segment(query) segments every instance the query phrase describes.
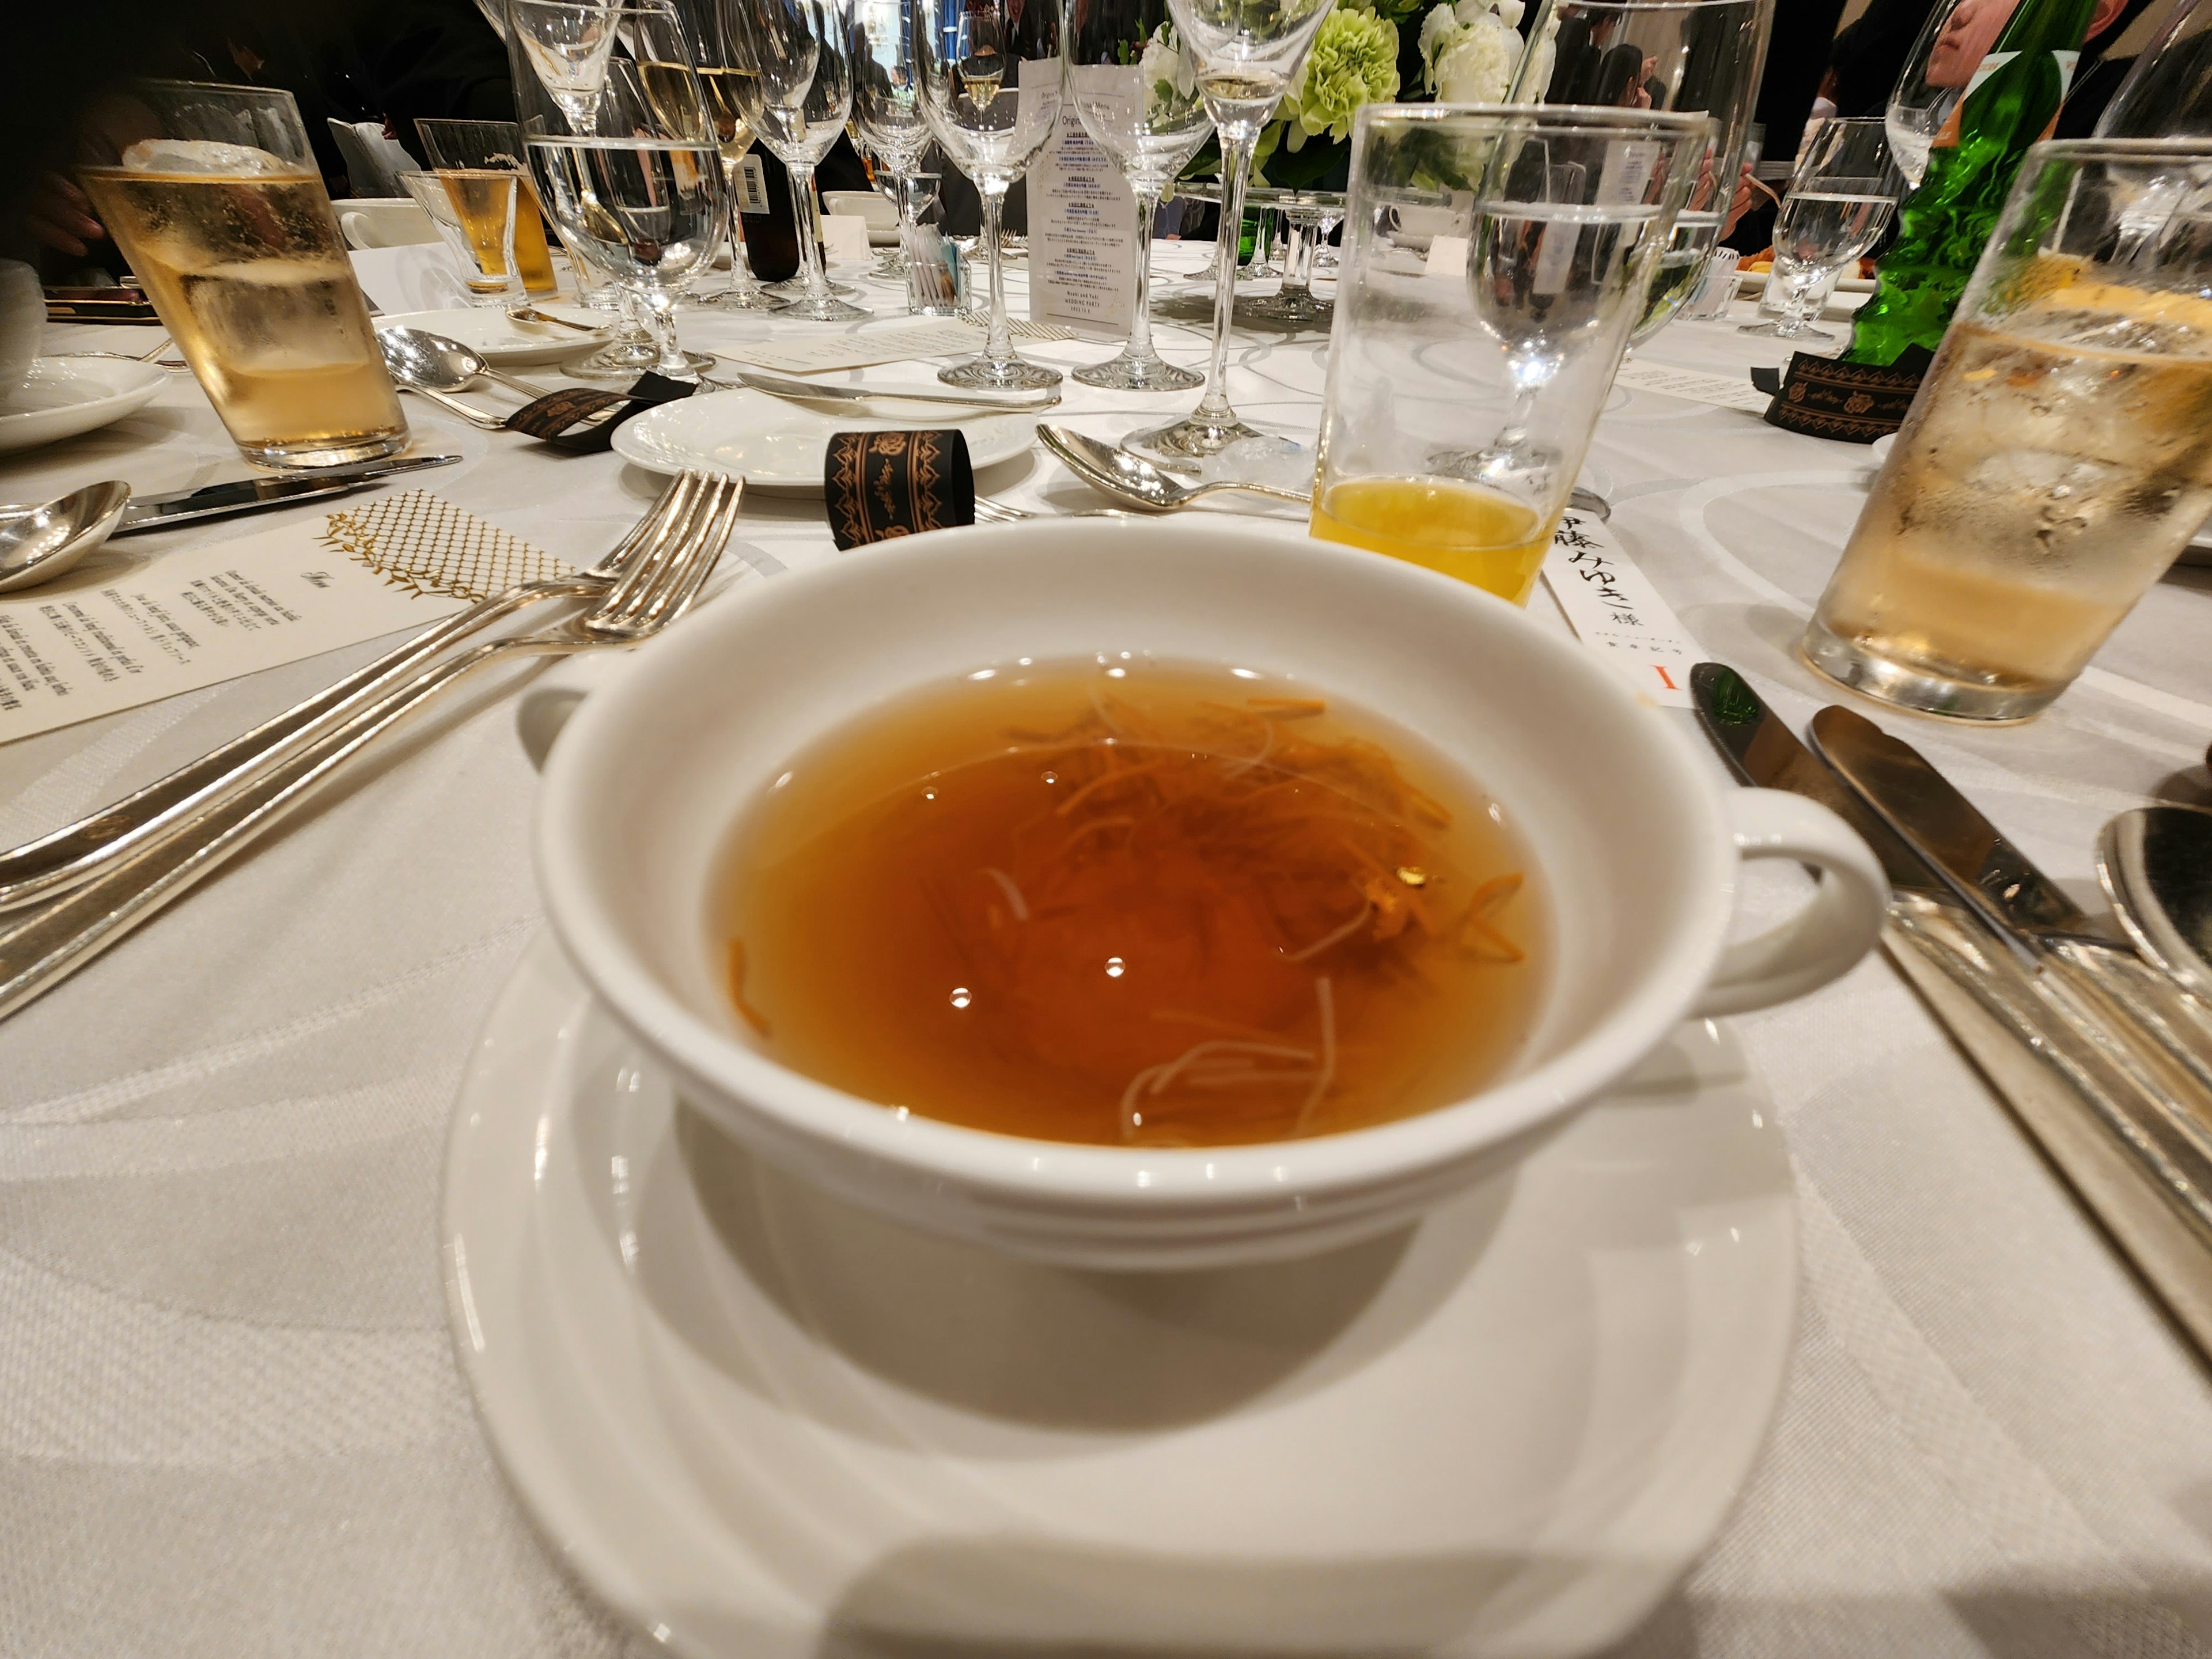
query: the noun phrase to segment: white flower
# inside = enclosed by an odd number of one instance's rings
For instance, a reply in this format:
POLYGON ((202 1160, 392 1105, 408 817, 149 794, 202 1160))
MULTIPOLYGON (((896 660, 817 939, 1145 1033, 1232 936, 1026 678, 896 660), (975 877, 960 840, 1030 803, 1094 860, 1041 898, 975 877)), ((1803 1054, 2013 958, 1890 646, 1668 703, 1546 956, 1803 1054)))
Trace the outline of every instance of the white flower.
POLYGON ((1435 64, 1439 54, 1457 34, 1459 27, 1450 0, 1443 0, 1430 9, 1424 18, 1418 39, 1418 49, 1424 65, 1424 82, 1425 89, 1432 93, 1435 89, 1435 64))
POLYGON ((1518 34, 1492 13, 1486 12, 1474 26, 1460 29, 1436 59, 1432 74, 1438 101, 1449 103, 1495 103, 1504 98, 1520 57, 1522 42, 1518 34))
POLYGON ((1181 49, 1171 21, 1163 21, 1145 46, 1140 62, 1140 76, 1147 90, 1164 83, 1172 88, 1176 97, 1186 100, 1196 94, 1195 66, 1189 54, 1181 49))

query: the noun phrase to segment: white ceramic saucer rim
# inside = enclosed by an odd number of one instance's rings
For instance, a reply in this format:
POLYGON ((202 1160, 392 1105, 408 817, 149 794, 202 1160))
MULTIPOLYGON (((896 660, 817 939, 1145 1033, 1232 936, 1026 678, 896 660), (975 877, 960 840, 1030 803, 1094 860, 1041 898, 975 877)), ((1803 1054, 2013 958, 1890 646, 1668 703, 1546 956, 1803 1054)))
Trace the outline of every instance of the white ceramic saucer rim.
POLYGON ((167 384, 167 373, 155 364, 106 359, 40 357, 32 361, 28 379, 46 378, 86 383, 93 395, 60 405, 38 409, 15 410, 0 404, 0 453, 27 449, 90 432, 120 419, 151 401, 167 384))
MULTIPOLYGON (((451 1331, 490 1447, 533 1520, 593 1591, 683 1659, 726 1659, 737 1650, 690 1627, 684 1595, 655 1581, 661 1558, 609 1510, 661 1514, 646 1474, 625 1492, 589 1489, 592 1474, 545 1425, 562 1361, 577 1374, 558 1384, 613 1412, 649 1393, 626 1385, 652 1373, 672 1339, 634 1295, 618 1308, 560 1281, 570 1308, 548 1307, 542 1262, 547 1203, 532 1190, 556 1123, 577 1097, 570 1069, 592 1029, 620 1030, 592 1001, 549 936, 539 937, 501 989, 465 1070, 447 1147, 441 1212, 451 1331), (591 1364, 578 1369, 576 1330, 590 1331, 591 1364), (522 1327, 542 1332, 550 1324, 568 1331, 525 1341, 522 1327), (547 1362, 549 1340, 562 1351, 547 1362)), ((1718 1532, 1765 1442, 1794 1340, 1797 1270, 1795 1191, 1769 1100, 1754 1077, 1723 1080, 1701 1105, 1732 1127, 1731 1194, 1749 1250, 1717 1249, 1683 1273, 1682 1314, 1668 1333, 1712 1360, 1725 1346, 1729 1389, 1698 1392, 1633 1420, 1672 1455, 1607 1510, 1643 1536, 1605 1536, 1613 1520, 1584 1528, 1589 1536, 1534 1535, 1528 1543, 1567 1559, 1577 1545, 1599 1547, 1579 1607, 1565 1593, 1537 1609, 1504 1652, 1559 1654, 1596 1650, 1621 1638, 1644 1620, 1718 1532), (1734 1285, 1735 1299, 1717 1309, 1712 1288, 1734 1285)), ((744 1609, 790 1620, 797 1602, 755 1556, 734 1556, 720 1540, 714 1583, 747 1583, 765 1599, 786 1590, 785 1606, 744 1609)), ((589 1437, 629 1477, 653 1428, 593 1419, 589 1437)), ((1560 1138, 1606 1133, 1602 1097, 1560 1138)), ((1603 1141, 1577 1152, 1584 1169, 1626 1149, 1603 1141)), ((791 1652, 811 1655, 822 1631, 793 1627, 791 1652)), ((1632 1151, 1637 1103, 1617 1115, 1632 1151)), ((747 1651, 781 1659, 784 1645, 764 1639, 747 1651)), ((1702 1235, 1686 1240, 1685 1261, 1698 1257, 1702 1235)), ((1577 1470, 1586 1506, 1592 1468, 1577 1470)), ((1666 1100, 1697 1103, 1693 1094, 1675 1090, 1666 1100)))
MULTIPOLYGON (((824 491, 820 465, 810 475, 734 473, 705 450, 679 444, 663 436, 669 428, 697 417, 700 410, 718 405, 733 411, 759 410, 765 415, 799 413, 795 406, 768 394, 741 388, 708 392, 666 404, 623 423, 615 432, 611 447, 623 459, 647 471, 669 477, 692 469, 743 476, 748 489, 769 495, 820 496, 824 491)), ((1025 417, 1021 411, 965 413, 950 410, 951 419, 932 415, 917 420, 900 420, 865 413, 857 408, 849 418, 822 416, 809 410, 809 417, 832 422, 831 429, 901 430, 918 425, 957 427, 969 436, 971 465, 975 471, 1016 459, 1036 446, 1035 416, 1028 416, 1027 432, 1016 442, 1016 424, 1025 417)))
POLYGON ((374 320, 379 329, 406 326, 451 338, 474 348, 489 364, 511 367, 558 362, 599 349, 611 338, 611 331, 602 326, 588 335, 550 324, 517 325, 491 307, 466 310, 457 308, 380 315, 374 320), (455 332, 455 319, 481 316, 495 319, 514 334, 507 343, 489 343, 455 332))

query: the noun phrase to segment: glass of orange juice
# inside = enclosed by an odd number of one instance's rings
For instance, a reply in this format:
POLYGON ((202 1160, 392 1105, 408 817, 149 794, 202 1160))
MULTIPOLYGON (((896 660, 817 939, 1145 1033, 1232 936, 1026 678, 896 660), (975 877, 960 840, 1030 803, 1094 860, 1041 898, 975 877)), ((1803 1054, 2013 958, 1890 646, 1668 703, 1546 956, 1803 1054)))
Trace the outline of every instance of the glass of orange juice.
POLYGON ((1496 106, 1367 106, 1355 116, 1346 240, 1330 347, 1311 534, 1427 566, 1522 604, 1531 591, 1652 277, 1708 143, 1709 117, 1637 109, 1496 106))

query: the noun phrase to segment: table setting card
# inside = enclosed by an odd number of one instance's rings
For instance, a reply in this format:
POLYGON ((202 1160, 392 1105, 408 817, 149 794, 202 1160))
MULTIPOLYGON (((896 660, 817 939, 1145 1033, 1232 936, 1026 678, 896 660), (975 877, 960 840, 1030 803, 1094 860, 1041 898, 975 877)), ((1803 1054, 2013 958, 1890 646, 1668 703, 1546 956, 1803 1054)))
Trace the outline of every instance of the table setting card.
POLYGON ((872 257, 867 218, 860 215, 825 215, 821 220, 826 262, 835 264, 867 264, 872 257))
POLYGON ((103 579, 94 570, 0 603, 0 744, 33 735, 432 622, 517 583, 556 576, 570 567, 430 493, 408 490, 234 540, 164 554, 103 579))
POLYGON ((1758 389, 1746 379, 1666 365, 1632 357, 1623 362, 1615 376, 1615 385, 1633 390, 1654 392, 1764 416, 1771 401, 1771 395, 1758 389))
MULTIPOLYGON (((748 366, 779 373, 799 374, 852 368, 981 351, 986 340, 983 327, 957 319, 870 330, 862 332, 753 342, 721 349, 718 355, 748 366)), ((1034 340, 1073 338, 1073 331, 1064 326, 1015 321, 1011 324, 1016 338, 1034 340)))
MULTIPOLYGON (((1051 134, 1028 171, 1029 229, 1033 275, 1028 294, 1031 320, 1066 325, 1083 336, 1118 340, 1127 336, 1133 317, 1136 204, 1121 171, 1086 131, 1073 99, 1063 99, 1051 134)), ((1144 94, 1138 65, 1072 65, 1070 79, 1097 107, 1119 105, 1133 112, 1144 94)))
POLYGON ((1547 585, 1581 642, 1617 666, 1638 691, 1663 707, 1692 708, 1688 672, 1703 654, 1647 577, 1634 564, 1602 520, 1571 511, 1562 515, 1541 572, 1547 585))

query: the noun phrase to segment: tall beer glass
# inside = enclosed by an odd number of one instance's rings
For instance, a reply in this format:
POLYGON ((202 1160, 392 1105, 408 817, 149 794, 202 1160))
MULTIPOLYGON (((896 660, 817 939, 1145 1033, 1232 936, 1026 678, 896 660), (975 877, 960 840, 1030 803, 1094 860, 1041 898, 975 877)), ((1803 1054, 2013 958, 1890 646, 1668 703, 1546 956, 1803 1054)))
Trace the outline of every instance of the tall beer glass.
POLYGON ((2027 719, 2057 698, 2212 512, 2212 140, 2197 139, 2055 141, 2033 146, 1806 634, 1802 650, 1814 668, 1866 694, 1930 714, 1996 722, 2027 719))
POLYGON ((406 424, 379 350, 370 319, 291 94, 280 90, 173 82, 139 82, 112 106, 89 143, 80 176, 98 211, 240 449, 251 462, 284 469, 353 463, 396 452, 409 441, 406 424))

